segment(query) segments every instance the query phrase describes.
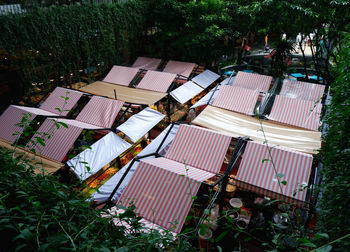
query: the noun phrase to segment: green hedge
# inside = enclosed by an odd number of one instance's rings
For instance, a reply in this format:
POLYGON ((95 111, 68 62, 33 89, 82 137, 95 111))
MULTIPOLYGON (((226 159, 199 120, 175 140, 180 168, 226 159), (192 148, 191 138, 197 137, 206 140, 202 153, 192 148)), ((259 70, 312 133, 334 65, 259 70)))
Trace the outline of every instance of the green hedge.
POLYGON ((61 85, 77 81, 82 74, 81 70, 97 68, 97 71, 105 73, 112 64, 120 64, 127 63, 138 54, 139 43, 144 27, 144 6, 143 1, 131 0, 124 3, 112 4, 95 4, 62 6, 34 9, 23 15, 14 15, 0 16, 0 52, 7 58, 2 61, 2 66, 8 71, 13 71, 19 81, 18 86, 25 89, 32 87, 32 83, 38 83, 38 85, 46 85, 50 83, 50 79, 61 85))
MULTIPOLYGON (((349 86, 350 80, 350 38, 349 34, 347 38, 344 42, 344 46, 340 54, 340 62, 334 72, 335 80, 332 84, 331 89, 333 95, 331 104, 328 109, 328 114, 325 121, 329 126, 325 140, 325 144, 322 150, 324 166, 323 173, 325 179, 322 188, 322 198, 320 204, 321 211, 318 226, 322 231, 329 234, 331 241, 350 233, 350 213, 349 209, 350 203, 350 169, 350 132, 349 128, 350 122, 350 90, 349 86)), ((350 251, 350 239, 348 238, 332 245, 340 251, 350 251)))

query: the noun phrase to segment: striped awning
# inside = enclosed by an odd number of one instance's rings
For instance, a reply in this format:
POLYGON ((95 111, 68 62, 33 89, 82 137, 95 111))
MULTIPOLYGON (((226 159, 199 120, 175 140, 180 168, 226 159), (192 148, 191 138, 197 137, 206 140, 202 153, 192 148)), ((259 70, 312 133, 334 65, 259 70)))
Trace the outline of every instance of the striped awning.
POLYGON ((147 71, 145 75, 137 86, 136 88, 150 90, 158 92, 163 92, 163 93, 167 92, 168 89, 176 77, 176 74, 172 73, 161 72, 149 70, 150 71, 147 71))
POLYGON ((165 157, 197 168, 214 173, 219 173, 221 167, 227 150, 231 141, 231 137, 206 129, 194 126, 184 125, 180 125, 179 129, 170 148, 165 157))
POLYGON ((55 89, 41 105, 40 108, 47 111, 54 113, 58 115, 66 116, 69 112, 77 103, 83 94, 82 92, 81 92, 60 87, 56 87, 55 89))
POLYGON ((296 152, 278 147, 271 148, 271 157, 269 154, 267 146, 256 142, 248 142, 240 164, 236 178, 236 185, 241 188, 276 199, 280 199, 288 203, 297 203, 299 204, 305 200, 307 190, 303 188, 308 185, 313 159, 312 155, 298 152, 296 152), (286 185, 279 185, 278 180, 282 181, 286 181, 286 185), (275 168, 273 167, 273 163, 275 164, 275 168))
POLYGON ((170 60, 168 62, 163 70, 163 72, 165 72, 179 74, 188 78, 197 64, 193 63, 177 61, 170 60))
POLYGON ((137 68, 121 66, 118 66, 114 65, 103 81, 106 82, 120 85, 125 86, 129 86, 129 85, 139 71, 139 69, 137 68))
POLYGON ((20 123, 25 114, 27 114, 27 119, 29 120, 25 123, 28 124, 38 115, 51 116, 56 116, 56 114, 37 108, 35 108, 20 106, 10 105, 3 113, 0 118, 0 138, 1 138, 9 142, 14 143, 19 136, 23 131, 23 127, 17 126, 15 125, 20 123))
POLYGON ((212 84, 214 82, 221 76, 209 70, 205 70, 205 71, 201 73, 193 78, 192 77, 192 81, 196 83, 205 89, 206 88, 212 84))
MULTIPOLYGON (((55 160, 60 162, 64 159, 66 155, 73 145, 76 140, 82 132, 83 128, 71 125, 67 127, 60 125, 59 129, 56 126, 55 119, 47 118, 38 130, 34 135, 31 140, 37 144, 29 144, 27 149, 32 150, 34 149, 36 153, 50 159, 55 160), (38 136, 44 140, 44 146, 37 142, 38 136)), ((75 121, 73 120, 65 120, 68 121, 75 121)))
POLYGON ((308 153, 316 154, 321 146, 321 132, 308 130, 279 124, 269 121, 260 119, 215 107, 211 106, 207 106, 195 119, 192 123, 220 132, 231 135, 234 137, 243 137, 247 136, 255 141, 262 143, 267 140, 271 146, 283 146, 291 149, 308 153))
POLYGON ((202 181, 211 178, 214 174, 164 158, 157 158, 155 159, 149 159, 141 161, 130 182, 127 186, 117 205, 121 205, 127 208, 131 203, 136 206, 135 212, 147 220, 175 233, 180 232, 193 202, 193 196, 196 195, 202 181))
POLYGON ((133 63, 132 67, 141 69, 152 70, 157 70, 157 69, 161 62, 161 59, 145 57, 138 57, 134 63, 133 63))
POLYGON ((270 114, 268 118, 271 120, 282 123, 295 126, 312 130, 317 131, 320 124, 320 115, 322 106, 321 103, 317 103, 310 101, 296 99, 283 96, 277 94, 270 114))
POLYGON ((126 87, 98 81, 79 89, 82 91, 93 94, 108 97, 115 100, 115 92, 117 96, 117 99, 125 102, 137 104, 141 104, 152 105, 163 98, 168 94, 164 93, 156 92, 152 91, 126 87))
POLYGON ((198 85, 191 81, 188 81, 182 85, 174 90, 170 92, 170 95, 176 100, 180 103, 183 104, 187 102, 189 100, 203 91, 204 89, 198 85))
POLYGON ((124 102, 103 97, 93 96, 76 118, 76 120, 82 122, 98 126, 99 127, 110 128, 113 124, 117 115, 122 107, 124 102))
POLYGON ((237 86, 250 89, 266 92, 268 91, 270 86, 273 79, 271 76, 262 75, 254 73, 250 73, 239 71, 236 76, 232 85, 233 86, 237 86))
POLYGON ((325 87, 326 86, 322 85, 311 83, 284 79, 283 84, 280 94, 287 97, 316 102, 320 101, 323 95, 325 87))
POLYGON ((252 115, 254 114, 254 109, 258 99, 259 94, 258 90, 254 90, 240 87, 236 86, 232 86, 222 85, 220 90, 212 105, 217 107, 226 109, 232 111, 234 111, 245 114, 252 115))

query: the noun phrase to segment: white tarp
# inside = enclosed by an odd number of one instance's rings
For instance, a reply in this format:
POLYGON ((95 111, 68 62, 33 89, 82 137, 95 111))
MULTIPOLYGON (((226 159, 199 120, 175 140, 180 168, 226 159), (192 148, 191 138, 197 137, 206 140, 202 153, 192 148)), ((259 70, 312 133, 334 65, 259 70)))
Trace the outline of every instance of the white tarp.
POLYGON ((67 162, 68 166, 74 171, 81 180, 85 180, 86 179, 97 172, 106 165, 132 146, 114 133, 111 132, 105 136, 92 145, 91 144, 91 149, 87 149, 82 152, 78 155, 67 162))
POLYGON ((142 137, 156 125, 166 116, 157 111, 148 107, 146 108, 140 112, 132 116, 125 122, 116 128, 119 130, 123 132, 131 141, 136 142, 142 137))
POLYGON ((205 71, 196 76, 197 77, 192 78, 192 81, 196 83, 200 86, 204 88, 204 89, 211 85, 214 82, 221 76, 209 70, 205 70, 205 71))
MULTIPOLYGON (((93 194, 91 196, 93 200, 97 200, 99 201, 106 200, 110 195, 121 178, 132 161, 132 160, 128 163, 121 169, 112 177, 105 183, 93 194)), ((167 128, 144 149, 139 153, 136 157, 145 155, 153 153, 157 150, 160 144, 164 138, 166 134, 170 129, 171 125, 170 124, 167 128)), ((120 196, 129 182, 135 171, 138 166, 139 162, 134 162, 134 163, 130 170, 115 194, 112 200, 118 200, 120 196)), ((179 125, 175 124, 174 125, 165 141, 164 142, 160 150, 162 155, 167 150, 169 145, 174 138, 178 130, 179 125)), ((154 158, 154 156, 151 156, 144 159, 150 158, 154 158)))
POLYGON ((183 104, 185 103, 192 98, 203 91, 204 89, 198 85, 191 81, 189 81, 184 84, 171 92, 170 91, 170 95, 180 103, 183 104))

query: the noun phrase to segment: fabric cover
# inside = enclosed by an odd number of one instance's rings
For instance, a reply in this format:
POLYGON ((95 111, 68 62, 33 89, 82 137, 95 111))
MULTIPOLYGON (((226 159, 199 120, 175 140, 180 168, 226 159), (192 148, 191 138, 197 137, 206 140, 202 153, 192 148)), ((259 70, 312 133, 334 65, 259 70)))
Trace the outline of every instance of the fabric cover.
POLYGON ((110 128, 113 124, 117 115, 122 107, 124 102, 103 97, 93 96, 76 118, 77 121, 85 122, 86 123, 95 125, 99 127, 110 128))
POLYGON ((115 99, 114 90, 116 91, 117 97, 118 100, 130 103, 152 105, 163 98, 168 94, 146 90, 132 88, 121 86, 116 85, 104 82, 99 81, 90 84, 80 89, 82 91, 96 95, 105 96, 110 98, 115 99))
POLYGON ((271 147, 276 146, 283 146, 291 149, 308 153, 316 154, 321 146, 321 133, 319 132, 295 128, 277 124, 270 121, 262 120, 211 106, 207 106, 195 119, 193 123, 201 126, 231 135, 235 137, 242 137, 247 136, 256 141, 263 143, 265 139, 262 129, 263 129, 266 137, 266 139, 271 147))
POLYGON ((201 182, 215 175, 211 173, 170 160, 163 158, 156 158, 141 161, 130 183, 128 184, 117 205, 121 205, 127 208, 132 202, 136 207, 135 212, 147 220, 152 222, 168 230, 171 230, 176 233, 180 232, 186 217, 190 209, 193 199, 199 189, 201 182))
POLYGON ((196 83, 205 89, 206 88, 209 86, 214 82, 221 76, 209 70, 205 70, 205 71, 196 76, 197 77, 192 78, 192 81, 196 83))
POLYGON ((32 121, 37 115, 50 116, 56 116, 56 114, 37 108, 34 108, 22 106, 10 105, 3 113, 0 117, 0 138, 1 138, 9 142, 14 143, 18 138, 23 131, 23 128, 15 125, 20 123, 25 113, 28 115, 28 123, 32 121))
POLYGON ((257 89, 259 91, 266 92, 268 91, 273 79, 271 76, 262 75, 253 73, 249 73, 240 71, 237 74, 232 86, 236 86, 255 90, 257 89))
POLYGON ((82 132, 82 128, 71 125, 67 128, 61 125, 58 130, 54 121, 56 119, 47 118, 38 130, 34 135, 31 140, 35 142, 37 137, 40 137, 44 139, 45 147, 38 143, 29 145, 27 148, 31 150, 34 149, 36 153, 41 155, 47 158, 61 162, 64 158, 67 153, 81 133, 82 132), (51 137, 48 139, 47 134, 51 137))
POLYGON ((319 103, 315 103, 311 101, 297 99, 276 95, 276 97, 270 114, 268 118, 271 120, 286 124, 317 131, 320 124, 320 116, 322 105, 319 103))
POLYGON ((171 96, 180 103, 183 104, 185 103, 192 98, 203 91, 204 89, 191 81, 189 81, 177 88, 171 92, 170 93, 171 96))
POLYGON ((168 89, 176 77, 176 74, 163 72, 153 71, 149 70, 144 76, 136 88, 150 90, 158 92, 167 92, 168 89))
POLYGON ((245 114, 252 115, 254 114, 254 109, 258 99, 259 93, 257 90, 253 90, 239 87, 235 86, 231 86, 223 85, 220 89, 218 95, 212 105, 221 108, 245 114))
POLYGON ((132 116, 125 122, 116 128, 121 131, 125 134, 125 135, 129 137, 131 141, 136 142, 142 137, 156 125, 166 116, 148 107, 146 108, 140 112, 132 116))
POLYGON ((179 74, 183 76, 188 78, 197 64, 193 63, 177 61, 170 60, 168 62, 163 70, 163 72, 167 72, 172 73, 179 74))
POLYGON ((284 80, 280 94, 287 97, 316 102, 320 101, 323 95, 325 87, 324 85, 315 84, 311 83, 298 81, 290 80, 284 80))
POLYGON ((252 142, 248 142, 240 164, 236 178, 236 185, 241 188, 255 192, 276 199, 280 199, 285 201, 288 203, 296 203, 305 201, 307 189, 299 191, 309 184, 308 183, 313 159, 312 155, 293 151, 279 147, 271 148, 271 157, 270 157, 267 146, 262 144, 250 141, 252 142), (280 181, 286 181, 286 185, 281 184, 281 188, 280 188, 276 172, 281 176, 280 181), (276 173, 274 169, 273 162, 275 165, 276 173))
POLYGON ((138 73, 139 69, 137 68, 121 66, 114 65, 103 81, 106 82, 124 86, 129 86, 129 85, 136 75, 138 73))
POLYGON ((106 165, 132 146, 114 133, 110 131, 107 135, 100 139, 88 148, 67 162, 68 166, 74 171, 81 180, 85 180, 86 179, 97 172, 106 165), (87 169, 87 166, 91 168, 87 169))
POLYGON ((145 57, 138 57, 133 64, 132 67, 141 69, 152 70, 157 70, 157 69, 161 62, 161 59, 145 57))
POLYGON ((41 109, 57 114, 57 115, 66 116, 70 111, 77 103, 83 94, 82 92, 77 91, 64 88, 60 87, 56 87, 55 89, 40 106, 41 109), (55 108, 58 108, 62 111, 60 111, 55 108), (64 99, 67 97, 67 100, 64 99))
POLYGON ((179 129, 171 146, 165 157, 172 160, 176 161, 214 173, 219 173, 222 163, 231 140, 230 136, 225 135, 209 130, 194 126, 184 125, 180 125, 179 129))
MULTIPOLYGON (((170 131, 171 124, 164 130, 147 146, 139 153, 136 157, 144 156, 153 153, 155 153, 168 131, 169 133, 162 146, 159 152, 165 151, 174 138, 179 127, 177 124, 174 124, 170 131)), ((98 191, 97 191, 91 195, 92 199, 97 200, 106 200, 110 195, 130 164, 131 164, 132 160, 131 160, 121 169, 106 182, 100 187, 98 191)), ((130 169, 128 173, 124 179, 122 183, 114 195, 112 200, 115 201, 119 199, 125 188, 130 181, 139 164, 138 162, 134 162, 133 166, 130 169)), ((154 157, 150 156, 143 159, 143 160, 152 158, 154 157)))

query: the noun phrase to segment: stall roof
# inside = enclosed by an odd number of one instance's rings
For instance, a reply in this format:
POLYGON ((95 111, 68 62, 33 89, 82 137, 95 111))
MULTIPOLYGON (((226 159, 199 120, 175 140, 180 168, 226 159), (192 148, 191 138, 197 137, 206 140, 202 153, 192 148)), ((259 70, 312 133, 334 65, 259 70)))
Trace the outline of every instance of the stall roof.
POLYGON ((124 86, 128 86, 134 78, 139 71, 139 69, 137 68, 121 66, 114 65, 103 81, 115 84, 124 86))
POLYGON ((193 122, 195 124, 221 132, 229 134, 235 137, 242 137, 247 136, 254 140, 262 143, 265 141, 264 134, 265 134, 267 140, 271 146, 283 146, 295 150, 308 153, 316 154, 321 147, 321 133, 319 132, 313 131, 290 127, 259 119, 233 112, 211 106, 207 106, 193 122), (263 127, 264 133, 261 131, 263 127))
POLYGON ((140 69, 153 70, 157 70, 157 69, 160 64, 162 60, 157 58, 142 57, 138 57, 133 64, 132 67, 135 67, 140 69))
POLYGON ((252 141, 248 142, 244 153, 235 179, 237 186, 275 199, 281 199, 288 203, 295 203, 299 204, 305 201, 306 195, 306 190, 303 188, 308 185, 309 177, 310 177, 313 158, 312 155, 288 150, 289 149, 278 147, 270 148, 271 157, 267 145, 258 143, 252 141), (280 182, 285 181, 284 184, 280 182))
POLYGON ((223 85, 220 89, 218 94, 215 100, 212 105, 218 107, 232 111, 250 115, 254 115, 254 109, 258 99, 259 94, 258 90, 254 90, 240 87, 236 86, 231 86, 223 85))
POLYGON ((125 102, 137 104, 142 104, 151 105, 155 103, 163 98, 167 95, 166 93, 154 92, 154 91, 138 89, 121 86, 99 81, 97 81, 79 89, 82 91, 93 94, 102 96, 106 96, 113 99, 115 98, 114 89, 117 95, 117 99, 125 102))
POLYGON ((173 73, 161 72, 149 70, 146 73, 139 83, 135 88, 149 90, 157 92, 161 92, 166 93, 172 83, 175 79, 177 75, 173 73))
MULTIPOLYGON (((62 163, 43 157, 26 150, 18 146, 17 145, 15 152, 15 156, 25 155, 29 158, 27 159, 33 166, 34 164, 35 170, 33 171, 37 174, 43 172, 47 174, 53 173, 60 169, 63 165, 62 163)), ((4 140, 0 139, 0 147, 2 147, 6 148, 10 150, 14 150, 14 146, 13 146, 8 142, 4 140)))
POLYGON ((292 80, 285 79, 283 82, 282 88, 280 92, 280 95, 286 96, 292 98, 300 99, 305 100, 316 102, 320 100, 322 98, 324 91, 325 87, 326 86, 317 84, 292 80))
POLYGON ((253 73, 249 73, 241 71, 239 71, 236 76, 232 85, 233 86, 237 86, 245 88, 253 89, 254 90, 258 89, 258 91, 266 92, 268 91, 273 79, 271 76, 269 76, 253 73))
POLYGON ((172 73, 179 74, 188 78, 192 72, 196 65, 195 63, 184 62, 171 60, 168 62, 163 70, 163 72, 167 72, 172 73))
POLYGON ((322 107, 321 103, 316 103, 312 101, 302 100, 286 97, 277 94, 270 114, 268 118, 271 120, 286 124, 317 131, 320 124, 320 116, 322 107))

